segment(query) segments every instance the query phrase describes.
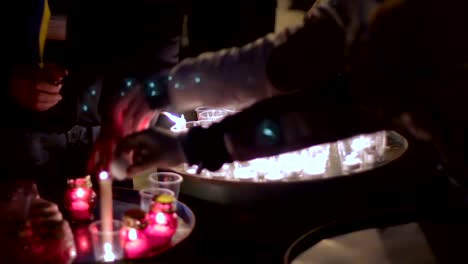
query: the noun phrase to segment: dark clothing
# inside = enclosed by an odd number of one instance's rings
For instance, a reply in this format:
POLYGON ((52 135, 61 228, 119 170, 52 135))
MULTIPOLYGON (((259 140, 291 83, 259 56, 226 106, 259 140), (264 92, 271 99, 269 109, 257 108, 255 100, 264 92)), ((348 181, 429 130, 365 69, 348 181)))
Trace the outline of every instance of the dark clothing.
MULTIPOLYGON (((2 177, 28 178, 39 179, 43 183, 63 186, 66 178, 86 175, 86 162, 102 118, 102 113, 109 113, 109 107, 113 99, 120 94, 122 79, 129 77, 143 80, 168 70, 178 62, 179 42, 182 26, 181 12, 177 1, 154 0, 148 1, 143 0, 119 2, 104 0, 79 0, 61 1, 49 1, 52 14, 67 15, 67 35, 64 41, 47 40, 44 61, 61 64, 70 72, 65 80, 61 92, 64 100, 48 111, 40 113, 31 112, 20 108, 8 97, 6 82, 9 75, 3 75, 2 92, 3 112, 10 112, 0 131, 1 137, 8 142, 2 150, 1 163, 6 172, 2 177)), ((6 55, 0 63, 7 70, 20 61, 6 55)), ((19 16, 18 21, 25 20, 28 16, 19 16)), ((13 38, 13 42, 21 42, 20 38, 13 38)), ((16 9, 17 14, 22 14, 21 9, 16 9)), ((16 49, 22 49, 19 44, 16 49)), ((15 48, 12 42, 11 49, 15 48)))
POLYGON ((188 17, 189 56, 195 56, 203 52, 210 51, 215 51, 226 48, 233 47, 239 47, 275 31, 276 10, 277 0, 258 0, 254 1, 244 0, 229 1, 229 2, 213 0, 193 0, 188 17))

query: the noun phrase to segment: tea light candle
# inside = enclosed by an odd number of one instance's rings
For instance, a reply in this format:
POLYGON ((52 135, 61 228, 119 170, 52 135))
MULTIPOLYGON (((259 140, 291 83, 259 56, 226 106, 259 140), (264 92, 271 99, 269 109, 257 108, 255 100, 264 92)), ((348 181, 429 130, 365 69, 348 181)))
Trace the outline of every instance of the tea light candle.
POLYGON ((124 228, 122 231, 122 235, 121 240, 123 244, 124 251, 125 257, 131 259, 144 257, 149 249, 149 243, 147 240, 146 234, 144 233, 144 229, 147 225, 146 218, 146 213, 139 209, 132 209, 125 212, 124 217, 124 228))
POLYGON ((152 207, 149 215, 148 216, 148 226, 145 231, 153 247, 158 247, 163 246, 169 244, 171 240, 177 229, 178 224, 177 219, 175 199, 174 197, 169 195, 164 194, 157 197, 155 202, 152 207))
POLYGON ((362 161, 363 160, 359 159, 358 154, 355 152, 345 156, 345 160, 342 161, 343 169, 347 170, 351 170, 360 168, 362 161))
POLYGON ((65 200, 65 206, 69 213, 70 217, 72 221, 83 221, 92 220, 93 216, 92 212, 94 208, 96 195, 92 187, 90 176, 86 176, 88 177, 77 179, 72 179, 67 181, 69 187, 66 193, 65 200))
POLYGON ((234 177, 242 181, 253 181, 258 175, 258 173, 247 167, 239 167, 234 170, 234 177))
POLYGON ((134 228, 131 228, 128 232, 126 242, 125 240, 124 248, 125 256, 130 259, 135 258, 144 257, 148 249, 148 243, 146 239, 142 233, 138 231, 134 228))
POLYGON ((175 233, 175 229, 168 225, 167 216, 160 212, 155 215, 155 221, 146 228, 145 232, 150 239, 151 243, 153 247, 158 247, 169 244, 172 238, 175 233))

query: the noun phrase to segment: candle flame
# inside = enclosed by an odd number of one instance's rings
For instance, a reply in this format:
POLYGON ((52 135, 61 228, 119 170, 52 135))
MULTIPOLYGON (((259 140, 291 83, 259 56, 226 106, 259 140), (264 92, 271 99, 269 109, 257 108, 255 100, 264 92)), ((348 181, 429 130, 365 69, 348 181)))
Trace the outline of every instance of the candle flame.
POLYGON ((167 224, 167 220, 164 214, 160 212, 159 211, 156 215, 156 222, 159 224, 167 224))
POLYGON ((166 115, 175 125, 179 127, 180 126, 185 126, 186 124, 186 120, 183 114, 181 117, 177 117, 177 116, 172 114, 168 112, 163 112, 162 114, 166 115))
POLYGON ((138 237, 136 229, 132 228, 131 228, 128 233, 128 239, 132 241, 134 241, 138 239, 138 237))
POLYGON ((114 253, 113 252, 111 243, 107 242, 105 243, 104 244, 104 262, 111 262, 115 260, 116 258, 114 253))
POLYGON ((85 194, 85 192, 82 188, 78 188, 76 194, 77 197, 79 198, 83 198, 85 194))
POLYGON ((100 172, 99 176, 100 180, 107 180, 109 177, 109 175, 107 171, 104 171, 100 172))

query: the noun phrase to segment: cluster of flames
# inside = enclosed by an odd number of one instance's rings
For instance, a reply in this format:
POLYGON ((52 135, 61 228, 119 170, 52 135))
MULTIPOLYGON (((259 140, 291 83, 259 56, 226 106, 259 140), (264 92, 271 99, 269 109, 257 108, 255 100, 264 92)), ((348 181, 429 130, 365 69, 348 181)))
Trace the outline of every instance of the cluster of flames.
MULTIPOLYGON (((235 181, 252 181, 256 182, 285 181, 329 177, 330 173, 347 174, 364 170, 383 160, 384 151, 386 146, 386 133, 383 131, 372 134, 362 135, 332 143, 323 144, 271 157, 256 159, 244 162, 234 162, 229 164, 225 164, 221 169, 215 172, 204 170, 197 174, 198 166, 192 166, 184 165, 184 169, 188 174, 197 175, 201 177, 235 181)), ((180 117, 169 113, 163 112, 174 124, 170 129, 175 133, 181 133, 187 131, 187 122, 183 115, 180 117)))

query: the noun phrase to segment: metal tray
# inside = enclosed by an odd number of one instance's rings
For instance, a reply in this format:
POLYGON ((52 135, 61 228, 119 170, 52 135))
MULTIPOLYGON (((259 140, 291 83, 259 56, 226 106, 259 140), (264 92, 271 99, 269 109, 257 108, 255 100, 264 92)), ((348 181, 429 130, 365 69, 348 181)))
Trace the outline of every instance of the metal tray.
MULTIPOLYGON (((154 251, 150 252, 146 258, 148 262, 153 263, 152 258, 157 258, 158 255, 175 247, 187 238, 191 233, 195 226, 195 217, 191 209, 183 203, 179 202, 177 204, 177 213, 179 217, 178 227, 176 233, 173 237, 170 245, 166 247, 160 248, 154 251)), ((134 208, 139 208, 139 195, 137 190, 122 188, 113 188, 113 196, 114 200, 113 205, 114 215, 114 219, 121 219, 125 211, 134 208)), ((83 226, 72 226, 72 229, 75 236, 75 242, 77 249, 78 256, 73 263, 80 264, 95 263, 87 224, 83 226), (81 248, 83 246, 86 248, 81 248)), ((125 263, 135 261, 133 260, 122 260, 115 263, 125 263)), ((99 209, 97 209, 95 215, 98 220, 99 217, 99 209)), ((140 259, 138 263, 142 263, 140 259)))
MULTIPOLYGON (((214 177, 209 178, 187 173, 182 165, 171 170, 178 173, 184 177, 184 182, 181 188, 181 192, 187 195, 200 199, 223 204, 249 204, 261 201, 267 201, 271 198, 293 193, 299 188, 307 191, 307 186, 321 184, 341 178, 353 177, 354 175, 366 173, 366 171, 361 171, 356 174, 351 174, 345 175, 341 169, 341 164, 336 162, 338 154, 336 149, 331 148, 330 153, 330 163, 325 174, 317 177, 311 177, 275 182, 256 182, 234 181, 225 180, 214 177)), ((386 140, 387 142, 383 160, 367 170, 367 172, 383 166, 396 160, 404 154, 408 147, 408 143, 406 139, 395 131, 387 131, 386 140)))

